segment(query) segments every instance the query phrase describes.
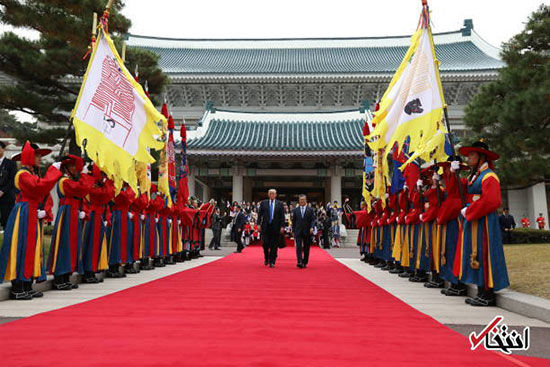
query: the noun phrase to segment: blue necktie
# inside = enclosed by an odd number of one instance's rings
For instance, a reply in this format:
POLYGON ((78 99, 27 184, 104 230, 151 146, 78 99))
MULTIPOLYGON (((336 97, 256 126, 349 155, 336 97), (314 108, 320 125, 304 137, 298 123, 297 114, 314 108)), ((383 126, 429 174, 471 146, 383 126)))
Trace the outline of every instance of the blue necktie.
POLYGON ((270 216, 269 223, 271 224, 272 220, 273 222, 274 202, 272 201, 270 201, 270 216))

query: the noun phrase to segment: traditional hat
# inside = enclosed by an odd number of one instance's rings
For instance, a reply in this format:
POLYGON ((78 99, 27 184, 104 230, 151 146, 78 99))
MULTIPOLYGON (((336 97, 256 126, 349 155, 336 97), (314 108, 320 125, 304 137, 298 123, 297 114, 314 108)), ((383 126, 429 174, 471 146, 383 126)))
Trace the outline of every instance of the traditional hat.
POLYGON ((83 168, 84 162, 82 158, 78 156, 70 154, 68 154, 68 155, 62 158, 62 165, 66 166, 71 164, 74 165, 77 172, 81 172, 83 168))
MULTIPOLYGON (((38 155, 42 157, 46 156, 52 152, 52 150, 51 149, 39 148, 38 144, 33 143, 29 143, 28 140, 25 145, 29 144, 29 148, 32 148, 34 153, 32 163, 30 165, 34 165, 34 155, 38 155)), ((12 158, 13 161, 17 161, 21 160, 21 153, 15 154, 12 158)), ((26 164, 22 162, 23 165, 29 165, 28 162, 26 164)))
POLYGON ((499 155, 498 154, 491 151, 490 151, 488 146, 485 142, 481 141, 478 141, 469 146, 459 148, 459 153, 466 156, 471 152, 477 152, 486 156, 489 161, 494 161, 499 159, 499 155))
POLYGON ((21 153, 19 154, 21 162, 22 165, 27 166, 34 166, 35 164, 35 149, 32 148, 31 144, 27 141, 24 146, 21 153))
POLYGON ((446 167, 450 166, 452 161, 456 161, 460 162, 460 170, 461 170, 465 171, 470 169, 467 165, 463 163, 462 157, 458 155, 452 155, 448 157, 447 161, 443 162, 439 162, 436 164, 440 167, 446 167))

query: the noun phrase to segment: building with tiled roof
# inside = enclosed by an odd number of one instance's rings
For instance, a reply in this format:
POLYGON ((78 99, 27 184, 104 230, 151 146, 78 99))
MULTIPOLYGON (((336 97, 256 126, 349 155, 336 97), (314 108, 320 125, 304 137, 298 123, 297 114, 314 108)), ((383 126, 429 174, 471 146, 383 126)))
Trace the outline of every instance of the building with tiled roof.
MULTIPOLYGON (((131 35, 127 36, 127 46, 147 49, 159 55, 159 65, 171 80, 165 95, 177 123, 185 121, 189 129, 188 149, 191 177, 191 190, 199 196, 251 201, 262 198, 269 187, 278 187, 283 199, 289 200, 302 191, 317 201, 341 200, 343 195, 349 196, 357 202, 360 197, 362 157, 361 128, 370 115, 369 109, 380 99, 410 44, 410 36, 380 37, 293 39, 172 39, 131 35)), ((463 28, 456 31, 433 34, 451 125, 459 135, 463 133, 462 117, 465 106, 481 85, 495 79, 503 63, 499 58, 499 50, 486 42, 476 33, 471 20, 465 20, 463 28)))

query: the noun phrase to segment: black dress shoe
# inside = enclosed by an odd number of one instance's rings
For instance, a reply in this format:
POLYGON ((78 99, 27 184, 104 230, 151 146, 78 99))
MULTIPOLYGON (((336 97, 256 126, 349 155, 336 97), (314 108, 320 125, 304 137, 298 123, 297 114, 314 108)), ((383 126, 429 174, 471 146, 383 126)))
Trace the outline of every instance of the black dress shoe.
POLYGON ((101 282, 95 277, 85 277, 83 278, 82 279, 82 283, 91 284, 95 284, 101 282))
POLYGON ((459 289, 451 286, 450 288, 444 289, 441 290, 441 293, 446 296, 465 296, 466 294, 466 290, 465 288, 459 289))
POLYGON ((264 265, 266 266, 269 265, 268 261, 264 261, 264 265))
POLYGON ((421 276, 417 275, 409 278, 409 280, 410 282, 423 283, 427 281, 427 276, 421 276))
POLYGON ((304 267, 302 263, 298 263, 297 266, 299 268, 303 268, 304 267))
POLYGON ((307 268, 307 263, 303 263, 305 264, 302 264, 302 268, 307 268))
POLYGON ((43 293, 39 291, 32 290, 27 292, 27 293, 31 295, 32 298, 39 298, 43 297, 43 293))
POLYGON ((413 276, 414 274, 410 272, 406 271, 397 275, 402 278, 409 278, 413 276))
POLYGON ((444 287, 444 283, 437 283, 429 281, 429 282, 424 283, 424 287, 428 288, 433 289, 443 288, 444 287))
POLYGON ((67 291, 71 290, 73 289, 70 283, 64 283, 60 284, 54 284, 53 287, 54 290, 67 291))
POLYGON ((32 300, 33 297, 27 292, 16 292, 10 291, 10 293, 9 298, 13 300, 32 300))
POLYGON ((397 267, 388 271, 390 272, 388 273, 393 274, 400 274, 404 273, 404 269, 397 267))
POLYGON ((275 266, 275 264, 270 264, 270 266, 269 264, 270 268, 274 268, 275 266))
POLYGON ((470 300, 470 302, 466 302, 473 306, 478 307, 485 307, 496 306, 496 298, 486 299, 488 298, 479 297, 477 297, 473 299, 466 299, 466 301, 470 300))

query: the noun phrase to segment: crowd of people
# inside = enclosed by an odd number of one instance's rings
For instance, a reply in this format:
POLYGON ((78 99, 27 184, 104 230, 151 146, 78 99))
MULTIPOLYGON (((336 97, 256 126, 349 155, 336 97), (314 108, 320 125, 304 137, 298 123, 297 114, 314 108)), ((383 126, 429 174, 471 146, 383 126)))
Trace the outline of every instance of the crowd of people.
POLYGON ((52 152, 27 142, 20 153, 11 159, 20 162, 20 169, 6 181, 13 181, 15 202, 6 220, 2 215, 4 231, 3 243, 0 252, 0 279, 12 282, 10 298, 17 300, 29 300, 44 295, 33 289, 33 282, 44 282, 48 274, 53 274, 53 290, 69 291, 79 286, 70 281, 71 274, 78 273, 83 283, 100 283, 103 279, 102 272, 107 277, 119 278, 143 270, 148 270, 203 256, 199 253, 204 247, 204 230, 210 226, 210 219, 215 206, 214 200, 203 204, 194 199, 181 198, 176 195, 177 200, 170 205, 168 199, 152 184, 150 188, 140 188, 137 193, 126 183, 117 194, 113 182, 94 164, 85 164, 80 156, 68 155, 54 163, 41 175, 42 158, 52 152), (56 188, 59 199, 58 209, 54 219, 52 212, 53 201, 49 191, 56 188), (44 226, 50 222, 54 223, 50 243, 44 243, 44 226))
POLYGON ((460 148, 459 152, 468 157, 468 165, 464 164, 460 156, 451 156, 448 161, 429 165, 422 169, 416 164, 407 165, 403 173, 405 183, 399 191, 392 193, 389 188, 385 198, 372 200, 370 211, 363 202, 363 210, 354 212, 357 226, 360 230, 357 243, 361 250, 362 260, 376 267, 414 282, 419 282, 430 288, 442 288, 441 293, 447 296, 467 296, 467 284, 476 285, 479 289, 476 297, 466 299, 466 303, 475 306, 490 306, 496 304, 495 292, 509 285, 497 210, 501 204, 501 193, 499 180, 493 169, 493 163, 499 156, 490 150, 485 142, 477 142, 470 146, 460 148), (446 289, 444 280, 451 284, 446 289), (460 176, 461 171, 466 173, 465 177, 460 176))
MULTIPOLYGON (((341 246, 341 237, 346 237, 346 213, 351 214, 352 210, 348 203, 349 199, 345 199, 343 207, 339 205, 337 201, 324 203, 320 202, 310 202, 306 204, 314 213, 314 223, 312 237, 312 243, 326 249, 341 246)), ((260 202, 235 202, 225 202, 226 212, 222 213, 217 212, 222 227, 227 227, 231 236, 231 240, 237 244, 237 252, 241 252, 243 248, 253 243, 261 241, 261 232, 258 227, 258 215, 260 207, 260 202)), ((289 240, 293 239, 293 222, 292 211, 299 206, 297 201, 282 202, 284 217, 284 230, 280 237, 281 246, 289 240)), ((213 249, 219 248, 220 239, 216 238, 218 233, 214 232, 214 237, 209 247, 213 249)), ((215 217, 213 224, 219 219, 215 217)), ((221 236, 221 230, 218 235, 221 236)))

